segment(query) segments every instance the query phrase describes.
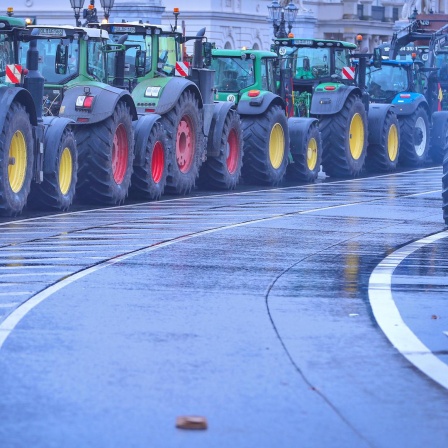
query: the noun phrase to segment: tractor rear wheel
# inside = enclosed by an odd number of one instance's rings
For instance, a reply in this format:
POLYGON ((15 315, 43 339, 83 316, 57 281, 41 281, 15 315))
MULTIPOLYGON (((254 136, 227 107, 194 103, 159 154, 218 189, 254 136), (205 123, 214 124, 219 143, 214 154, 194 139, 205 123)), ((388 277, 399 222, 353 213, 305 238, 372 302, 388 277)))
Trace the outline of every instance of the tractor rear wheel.
POLYGON ((234 110, 229 110, 226 117, 223 130, 221 137, 218 157, 208 157, 206 161, 201 168, 198 183, 200 187, 224 190, 230 190, 235 188, 239 181, 241 175, 243 152, 243 141, 241 123, 239 116, 234 110))
MULTIPOLYGON (((378 172, 387 172, 394 171, 397 166, 399 154, 399 124, 398 119, 395 113, 389 112, 386 116, 383 127, 381 130, 380 145, 369 145, 366 160, 366 166, 369 171, 378 172)), ((373 129, 369 132, 379 132, 379 129, 373 129)))
POLYGON ((443 164, 442 188, 442 199, 443 217, 446 225, 448 225, 448 153, 445 153, 443 164))
MULTIPOLYGON (((57 156, 53 158, 54 162, 51 173, 44 173, 44 178, 42 183, 32 185, 30 196, 30 205, 34 208, 42 208, 58 210, 67 210, 72 203, 74 198, 77 179, 77 148, 73 132, 66 128, 56 148, 57 156)), ((45 157, 51 156, 46 148, 45 157)))
MULTIPOLYGON (((322 154, 322 141, 318 126, 314 124, 309 127, 308 133, 306 137, 305 144, 296 150, 291 149, 291 154, 293 159, 293 163, 288 165, 287 170, 287 176, 290 180, 310 183, 315 181, 317 179, 321 164, 322 154)), ((291 147, 296 143, 291 141, 291 147)))
POLYGON ((201 109, 200 111, 198 100, 192 92, 184 91, 180 97, 174 108, 167 113, 162 118, 163 122, 163 126, 166 131, 170 148, 174 148, 170 152, 172 155, 167 180, 166 191, 177 194, 188 194, 194 186, 205 154, 204 139, 202 131, 203 121, 201 109))
POLYGON ((350 95, 347 99, 341 111, 337 114, 326 116, 321 116, 319 127, 321 131, 323 144, 323 152, 322 167, 326 174, 335 177, 355 177, 360 174, 363 168, 367 151, 367 115, 363 104, 360 97, 356 95, 350 95))
POLYGON ((23 209, 26 204, 30 189, 33 172, 34 159, 32 129, 29 117, 24 107, 17 102, 13 102, 8 110, 0 136, 0 214, 10 216, 18 215, 23 209))
POLYGON ((418 107, 414 113, 408 116, 403 117, 399 119, 400 127, 400 150, 399 163, 405 166, 415 167, 423 165, 427 160, 429 148, 429 121, 427 111, 422 107, 418 107))
POLYGON ((132 163, 134 155, 134 140, 130 108, 123 102, 119 102, 112 116, 101 122, 91 125, 78 126, 76 130, 76 137, 79 157, 78 190, 79 197, 86 202, 105 204, 120 204, 125 200, 129 189, 132 171, 132 163))
POLYGON ((167 177, 168 165, 168 157, 166 135, 160 122, 155 122, 152 128, 145 147, 144 166, 134 166, 134 171, 132 175, 130 194, 133 198, 148 200, 158 200, 164 192, 167 177))
POLYGON ((289 154, 289 136, 287 120, 284 109, 277 105, 272 105, 263 115, 257 116, 250 116, 242 117, 244 148, 244 152, 242 172, 244 180, 248 183, 266 185, 278 185, 282 180, 285 174, 288 162, 289 154))

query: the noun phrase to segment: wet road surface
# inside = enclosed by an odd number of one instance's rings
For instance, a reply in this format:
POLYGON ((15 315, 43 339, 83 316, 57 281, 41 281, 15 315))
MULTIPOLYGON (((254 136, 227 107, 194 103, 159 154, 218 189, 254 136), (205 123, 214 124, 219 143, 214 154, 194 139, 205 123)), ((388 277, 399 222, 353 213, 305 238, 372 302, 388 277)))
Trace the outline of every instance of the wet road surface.
POLYGON ((448 442, 448 390, 443 384, 448 363, 447 238, 441 212, 441 168, 432 168, 408 173, 271 190, 186 198, 1 223, 0 243, 0 439, 2 447, 321 447, 325 446, 358 447, 446 447, 448 442), (174 428, 178 415, 206 415, 210 427, 205 431, 187 431, 174 428))

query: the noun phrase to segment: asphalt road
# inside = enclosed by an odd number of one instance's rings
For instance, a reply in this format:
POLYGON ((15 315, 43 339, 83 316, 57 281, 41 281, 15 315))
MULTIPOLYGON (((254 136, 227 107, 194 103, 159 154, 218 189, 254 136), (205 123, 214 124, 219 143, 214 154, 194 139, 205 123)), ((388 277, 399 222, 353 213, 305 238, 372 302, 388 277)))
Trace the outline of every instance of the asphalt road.
POLYGON ((0 447, 242 447, 447 447, 448 443, 448 285, 446 253, 448 238, 441 211, 441 167, 385 176, 274 189, 172 199, 151 203, 0 222, 0 447), (176 416, 195 415, 207 417, 208 430, 188 430, 175 428, 176 416))

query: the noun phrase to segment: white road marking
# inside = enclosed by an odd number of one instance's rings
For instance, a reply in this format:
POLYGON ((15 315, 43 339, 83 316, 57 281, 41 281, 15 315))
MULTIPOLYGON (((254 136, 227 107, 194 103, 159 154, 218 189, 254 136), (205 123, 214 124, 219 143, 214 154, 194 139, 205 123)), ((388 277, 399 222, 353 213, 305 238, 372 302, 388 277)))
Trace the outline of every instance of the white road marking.
POLYGON ((399 249, 388 256, 375 268, 370 277, 368 291, 369 299, 376 321, 394 347, 416 367, 439 384, 448 389, 448 366, 432 353, 410 329, 404 322, 393 299, 391 288, 392 277, 395 270, 407 257, 422 247, 448 237, 448 231, 443 231, 412 243, 399 249))

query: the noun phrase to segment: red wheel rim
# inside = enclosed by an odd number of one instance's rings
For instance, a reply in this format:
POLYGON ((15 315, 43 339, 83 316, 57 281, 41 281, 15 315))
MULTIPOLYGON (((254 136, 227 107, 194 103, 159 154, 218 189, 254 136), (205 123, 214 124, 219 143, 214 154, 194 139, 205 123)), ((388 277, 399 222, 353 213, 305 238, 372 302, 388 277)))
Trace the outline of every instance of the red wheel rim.
POLYGON ((190 117, 184 116, 179 123, 177 131, 176 148, 176 159, 180 172, 187 173, 190 169, 194 159, 195 147, 195 140, 194 129, 190 117))
POLYGON ((159 183, 162 178, 163 173, 164 169, 164 152, 162 143, 159 141, 157 141, 154 146, 153 150, 151 166, 152 168, 152 176, 155 183, 159 183))
POLYGON ((127 133, 124 125, 120 124, 117 128, 114 137, 113 141, 112 158, 112 164, 113 176, 116 183, 119 184, 123 181, 127 170, 128 162, 128 157, 129 151, 127 133))
POLYGON ((239 145, 238 138, 237 134, 233 128, 229 134, 227 142, 227 157, 226 162, 228 171, 231 175, 237 170, 239 157, 239 145))

